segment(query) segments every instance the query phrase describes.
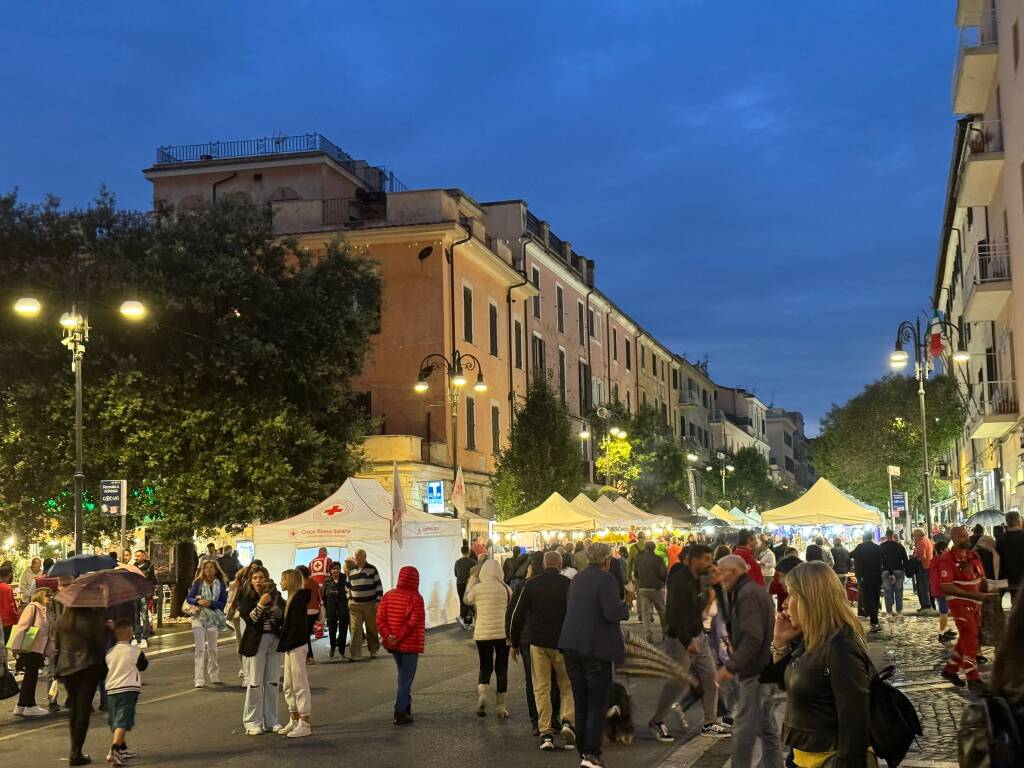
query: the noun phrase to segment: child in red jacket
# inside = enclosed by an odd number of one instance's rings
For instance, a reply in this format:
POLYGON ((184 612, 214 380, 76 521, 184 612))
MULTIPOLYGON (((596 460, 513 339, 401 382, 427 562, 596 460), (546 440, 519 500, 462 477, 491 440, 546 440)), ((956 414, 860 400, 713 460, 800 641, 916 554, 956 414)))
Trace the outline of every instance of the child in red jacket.
POLYGON ((417 667, 419 654, 424 653, 425 639, 425 612, 423 598, 418 592, 419 580, 418 570, 410 565, 400 569, 396 588, 384 594, 377 608, 376 623, 384 648, 392 654, 396 664, 398 677, 394 721, 395 726, 413 723, 411 712, 411 690, 417 667))

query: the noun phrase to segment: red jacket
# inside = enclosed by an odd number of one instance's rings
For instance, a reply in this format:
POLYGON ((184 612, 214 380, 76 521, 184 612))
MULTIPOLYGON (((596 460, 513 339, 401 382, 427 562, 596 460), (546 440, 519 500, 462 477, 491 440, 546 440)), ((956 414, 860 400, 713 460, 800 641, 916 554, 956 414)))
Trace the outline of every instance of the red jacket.
POLYGON ((759 563, 751 550, 744 546, 739 546, 734 549, 734 554, 742 558, 748 567, 748 576, 762 587, 765 587, 765 579, 759 563))
POLYGON ((411 653, 423 653, 425 645, 425 612, 423 598, 418 592, 419 574, 415 567, 406 566, 401 568, 396 587, 384 594, 377 608, 376 625, 383 645, 387 650, 411 653), (388 640, 393 635, 394 641, 388 640))
POLYGON ((0 581, 0 620, 6 630, 12 627, 19 621, 20 613, 14 598, 13 590, 10 585, 0 581))

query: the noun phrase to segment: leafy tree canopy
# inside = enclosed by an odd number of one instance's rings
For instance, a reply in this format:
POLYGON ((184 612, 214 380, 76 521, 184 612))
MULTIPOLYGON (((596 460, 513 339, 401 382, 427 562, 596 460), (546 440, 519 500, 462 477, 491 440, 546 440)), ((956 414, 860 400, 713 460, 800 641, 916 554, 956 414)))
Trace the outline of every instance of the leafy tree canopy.
MULTIPOLYGON (((92 327, 83 366, 86 487, 94 492, 101 478, 128 478, 131 496, 129 525, 150 524, 165 541, 185 540, 219 526, 237 529, 256 520, 278 519, 302 511, 358 468, 361 454, 354 446, 367 426, 352 400, 350 381, 359 371, 379 322, 380 282, 373 263, 352 257, 339 242, 314 256, 274 236, 269 211, 234 199, 171 216, 166 210, 151 215, 117 209, 113 196, 103 191, 87 210, 62 211, 53 197, 41 205, 24 205, 12 194, 0 197, 0 273, 6 277, 0 324, 0 487, 0 524, 26 537, 67 534, 72 527, 73 381, 56 318, 77 298, 92 327), (17 318, 8 309, 21 291, 30 289, 44 305, 36 319, 17 318), (146 320, 130 324, 117 314, 120 301, 137 296, 150 310, 146 320)), ((86 542, 117 525, 86 509, 86 542)))

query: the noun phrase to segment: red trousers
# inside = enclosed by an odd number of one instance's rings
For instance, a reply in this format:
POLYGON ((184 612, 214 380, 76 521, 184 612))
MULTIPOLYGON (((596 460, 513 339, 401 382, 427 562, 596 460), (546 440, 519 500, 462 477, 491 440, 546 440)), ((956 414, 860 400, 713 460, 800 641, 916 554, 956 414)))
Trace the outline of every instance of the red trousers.
POLYGON ((948 599, 950 613, 954 619, 958 633, 958 638, 953 653, 950 657, 944 671, 950 673, 956 673, 959 669, 963 670, 967 679, 980 679, 976 658, 980 648, 979 634, 980 636, 981 610, 980 605, 964 599, 948 599))

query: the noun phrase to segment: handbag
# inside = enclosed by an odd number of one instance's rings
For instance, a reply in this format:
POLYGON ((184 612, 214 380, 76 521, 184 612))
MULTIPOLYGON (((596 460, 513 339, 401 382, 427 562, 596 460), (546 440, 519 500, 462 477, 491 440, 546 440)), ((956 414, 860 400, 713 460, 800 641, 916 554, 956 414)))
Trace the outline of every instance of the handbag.
POLYGON ((30 652, 34 644, 39 632, 39 628, 34 625, 35 619, 36 604, 32 603, 26 610, 33 610, 33 624, 28 626, 16 625, 12 630, 6 644, 6 648, 16 654, 20 652, 30 652))
POLYGON ((186 600, 182 604, 180 612, 182 616, 191 618, 196 616, 200 613, 200 608, 190 603, 186 600))

